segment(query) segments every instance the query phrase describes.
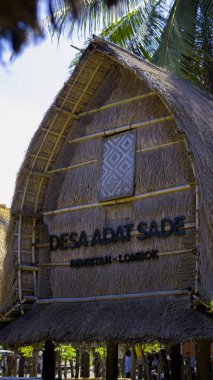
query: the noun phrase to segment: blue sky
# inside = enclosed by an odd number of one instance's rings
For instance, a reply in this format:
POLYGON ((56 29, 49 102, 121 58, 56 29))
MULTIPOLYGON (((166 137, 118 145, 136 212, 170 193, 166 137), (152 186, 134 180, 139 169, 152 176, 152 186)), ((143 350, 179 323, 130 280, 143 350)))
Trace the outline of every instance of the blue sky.
POLYGON ((80 43, 75 36, 74 41, 72 41, 67 38, 62 36, 58 44, 57 39, 51 41, 49 36, 40 44, 28 47, 21 56, 17 57, 15 61, 5 67, 0 66, 0 123, 1 133, 0 156, 0 171, 1 175, 0 188, 0 204, 5 204, 10 207, 14 189, 16 177, 31 139, 39 125, 57 93, 69 75, 69 64, 76 54, 76 50, 71 47, 71 42, 78 47, 80 43))

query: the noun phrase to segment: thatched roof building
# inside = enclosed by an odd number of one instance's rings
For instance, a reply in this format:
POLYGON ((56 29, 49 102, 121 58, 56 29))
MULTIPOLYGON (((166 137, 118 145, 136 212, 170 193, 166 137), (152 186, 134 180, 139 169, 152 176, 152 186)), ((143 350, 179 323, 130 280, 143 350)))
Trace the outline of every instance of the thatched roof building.
POLYGON ((175 341, 213 337, 213 320, 210 314, 193 309, 194 299, 208 303, 213 297, 213 258, 212 254, 213 238, 213 161, 212 97, 173 75, 142 60, 113 44, 95 38, 85 51, 76 68, 57 96, 33 138, 18 176, 12 208, 7 265, 10 270, 10 282, 5 282, 4 301, 1 317, 2 323, 9 319, 4 319, 4 309, 12 304, 23 313, 30 307, 30 311, 1 329, 0 341, 16 345, 50 339, 58 341, 83 342, 104 342, 112 338, 119 342, 159 339, 175 341))

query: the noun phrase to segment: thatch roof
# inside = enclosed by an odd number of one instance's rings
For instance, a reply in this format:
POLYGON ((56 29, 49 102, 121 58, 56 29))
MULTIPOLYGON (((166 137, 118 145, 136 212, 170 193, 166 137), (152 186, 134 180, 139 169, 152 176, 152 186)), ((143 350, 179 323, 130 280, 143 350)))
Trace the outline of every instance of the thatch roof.
POLYGON ((141 342, 148 342, 156 340, 167 342, 181 342, 189 340, 197 340, 197 338, 213 338, 213 322, 212 317, 198 313, 193 312, 188 297, 158 297, 154 303, 152 299, 116 301, 101 301, 69 304, 33 305, 31 311, 3 329, 0 336, 1 340, 11 345, 32 344, 50 339, 57 342, 86 343, 105 343, 112 339, 116 342, 120 343, 141 342))
MULTIPOLYGON (((122 74, 129 73, 134 82, 128 83, 126 91, 136 96, 137 82, 146 90, 156 92, 165 110, 169 111, 169 118, 173 117, 179 133, 186 139, 199 197, 196 207, 196 227, 199 233, 196 244, 200 254, 199 271, 199 294, 208 301, 213 298, 213 258, 212 254, 213 238, 213 159, 212 96, 196 88, 189 83, 140 59, 117 46, 96 38, 85 51, 74 72, 65 84, 45 116, 31 143, 18 176, 12 208, 13 218, 11 222, 7 266, 11 271, 10 282, 4 285, 4 299, 5 305, 11 302, 24 304, 34 297, 47 298, 60 291, 58 286, 65 272, 57 272, 55 281, 54 272, 43 266, 52 259, 45 244, 52 226, 56 229, 63 225, 68 226, 70 221, 63 215, 69 205, 69 197, 62 190, 67 186, 78 206, 78 195, 81 194, 82 203, 93 203, 91 190, 85 191, 76 173, 75 182, 78 186, 77 192, 66 172, 50 172, 74 163, 72 160, 76 147, 68 143, 71 138, 83 137, 86 129, 89 134, 96 133, 88 123, 96 117, 96 123, 101 124, 98 114, 86 114, 92 109, 102 106, 116 83, 117 67, 122 74), (16 269, 11 270, 14 260, 14 253, 22 256, 22 263, 29 263, 27 275, 22 273, 22 287, 17 298, 17 284, 14 280, 17 276, 16 269), (39 270, 39 293, 36 289, 36 276, 29 272, 29 265, 33 271, 39 270), (41 244, 35 253, 36 239, 39 235, 41 244), (61 217, 54 216, 54 210, 61 209, 61 217), (105 78, 111 83, 106 86, 105 78)), ((211 318, 190 309, 190 295, 186 296, 130 300, 102 301, 67 304, 35 305, 29 313, 12 323, 0 332, 0 340, 13 344, 35 342, 50 337, 55 340, 88 341, 105 341, 113 336, 119 341, 143 339, 164 339, 179 340, 207 337, 213 337, 211 318), (127 329, 130 320, 132 325, 127 329)), ((96 156, 98 143, 90 139, 86 149, 80 151, 81 158, 85 161, 91 160, 88 154, 92 152, 92 159, 96 156)), ((97 175, 95 169, 88 166, 84 174, 90 190, 97 181, 97 175)), ((162 276, 166 276, 171 290, 172 277, 178 265, 178 260, 174 259, 173 272, 167 274, 167 258, 164 262, 162 276)), ((77 223, 87 220, 88 228, 92 228, 94 214, 79 213, 77 223)), ((170 194, 169 200, 165 198, 164 205, 165 210, 169 210, 174 203, 175 195, 170 194)), ((177 213, 181 206, 182 200, 186 211, 189 197, 184 195, 176 204, 177 213)), ((110 130, 113 117, 113 113, 105 115, 105 123, 110 130)), ((69 292, 70 273, 66 272, 67 290, 69 292)), ((183 264, 183 274, 188 261, 192 261, 191 255, 183 264)), ((130 112, 123 107, 119 115, 130 112)), ((101 214, 97 209, 95 216, 97 221, 101 214)), ((170 162, 169 171, 176 170, 170 162)), ((90 285, 88 285, 86 295, 90 295, 90 285)), ((94 285, 93 273, 89 282, 94 285)), ((154 199, 150 207, 157 207, 154 199)), ((132 274, 132 287, 135 278, 132 274)), ((195 275, 190 272, 191 279, 195 275)), ((82 286, 82 296, 85 290, 82 286)))

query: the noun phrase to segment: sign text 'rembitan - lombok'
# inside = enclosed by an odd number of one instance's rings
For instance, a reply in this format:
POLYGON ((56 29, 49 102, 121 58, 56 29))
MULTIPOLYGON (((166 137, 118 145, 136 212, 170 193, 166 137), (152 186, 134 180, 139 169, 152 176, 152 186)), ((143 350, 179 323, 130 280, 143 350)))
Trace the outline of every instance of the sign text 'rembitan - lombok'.
MULTIPOLYGON (((110 227, 104 227, 101 231, 98 227, 97 230, 96 228, 90 239, 88 234, 84 230, 80 232, 80 234, 74 231, 61 233, 58 235, 50 235, 50 242, 49 247, 51 251, 73 249, 79 248, 83 246, 85 247, 98 245, 102 245, 119 242, 117 241, 128 242, 131 237, 131 232, 134 227, 134 223, 129 223, 131 224, 119 225, 114 229, 110 227)), ((184 224, 185 216, 177 216, 172 219, 170 218, 162 218, 159 224, 154 220, 149 223, 142 221, 137 224, 137 233, 136 238, 141 241, 154 237, 164 238, 169 236, 173 234, 176 236, 185 235, 184 224)))

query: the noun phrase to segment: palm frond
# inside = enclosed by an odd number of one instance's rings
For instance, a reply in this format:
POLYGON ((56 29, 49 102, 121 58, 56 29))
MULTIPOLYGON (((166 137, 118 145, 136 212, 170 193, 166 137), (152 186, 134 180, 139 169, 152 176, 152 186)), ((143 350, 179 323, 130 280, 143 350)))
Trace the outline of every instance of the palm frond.
POLYGON ((129 12, 131 8, 137 6, 139 0, 115 0, 111 1, 103 0, 87 0, 81 1, 81 7, 78 11, 76 16, 76 10, 73 15, 72 3, 71 0, 55 0, 54 7, 54 23, 50 22, 50 30, 54 35, 56 32, 59 37, 64 30, 65 30, 69 33, 70 37, 75 29, 78 35, 85 38, 89 35, 99 32, 108 25, 114 22, 117 22, 121 16, 127 12, 129 12))
POLYGON ((163 0, 143 0, 137 7, 127 13, 117 22, 112 23, 106 28, 101 33, 103 37, 113 42, 118 44, 123 47, 136 53, 143 56, 143 52, 145 48, 141 45, 141 51, 139 46, 140 42, 149 41, 149 48, 154 50, 158 36, 158 28, 155 27, 158 25, 161 19, 161 14, 156 11, 162 1, 163 0), (156 29, 156 35, 154 34, 156 29))
POLYGON ((117 22, 112 23, 102 32, 102 36, 153 63, 169 70, 181 77, 209 90, 213 90, 213 16, 213 4, 212 0, 151 0, 144 0, 134 9, 126 14, 117 22))

